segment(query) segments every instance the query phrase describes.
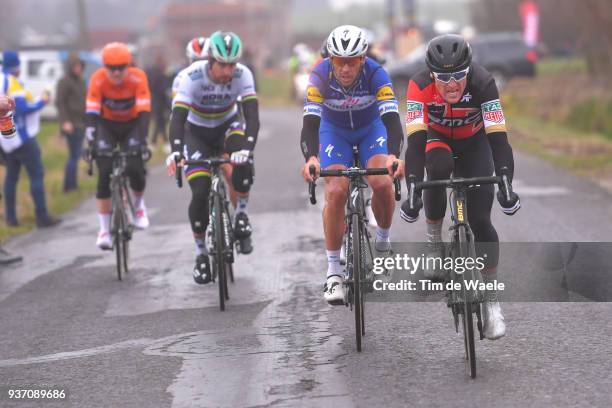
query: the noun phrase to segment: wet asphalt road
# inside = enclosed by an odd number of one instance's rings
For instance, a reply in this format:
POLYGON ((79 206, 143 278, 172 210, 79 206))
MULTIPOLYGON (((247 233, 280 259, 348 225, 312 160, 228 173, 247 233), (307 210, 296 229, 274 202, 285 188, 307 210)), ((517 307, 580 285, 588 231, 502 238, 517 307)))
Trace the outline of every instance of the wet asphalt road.
MULTIPOLYGON (((387 406, 461 407, 465 406, 536 407, 611 406, 612 304, 592 301, 609 299, 610 276, 606 270, 580 275, 580 267, 572 271, 568 302, 513 302, 504 304, 508 336, 496 342, 484 340, 477 343, 478 377, 472 381, 465 375, 461 337, 455 334, 451 316, 440 296, 428 302, 370 302, 366 304, 367 333, 362 354, 354 351, 353 316, 347 308, 326 306, 321 292, 326 264, 323 248, 320 207, 308 204, 306 187, 297 174, 302 162, 298 148, 300 109, 275 109, 262 112, 262 133, 257 147, 256 180, 250 206, 255 248, 253 255, 238 257, 226 312, 219 312, 216 285, 196 286, 190 278, 194 252, 186 216, 189 189, 179 190, 160 168, 150 170, 147 199, 153 226, 135 235, 132 246, 132 270, 125 281, 116 281, 113 254, 99 251, 94 247, 97 224, 92 199, 67 216, 60 227, 19 237, 6 246, 26 258, 21 265, 0 270, 0 387, 58 387, 67 390, 68 400, 56 403, 12 402, 3 394, 0 406, 147 407, 387 406)), ((609 194, 590 183, 567 174, 528 156, 517 155, 515 190, 522 196, 523 208, 515 217, 505 217, 495 203, 493 220, 502 241, 538 242, 555 241, 612 241, 612 206, 609 194)), ((396 217, 392 232, 393 241, 418 241, 424 238, 424 223, 409 226, 396 217)), ((508 277, 533 273, 509 267, 508 277)))

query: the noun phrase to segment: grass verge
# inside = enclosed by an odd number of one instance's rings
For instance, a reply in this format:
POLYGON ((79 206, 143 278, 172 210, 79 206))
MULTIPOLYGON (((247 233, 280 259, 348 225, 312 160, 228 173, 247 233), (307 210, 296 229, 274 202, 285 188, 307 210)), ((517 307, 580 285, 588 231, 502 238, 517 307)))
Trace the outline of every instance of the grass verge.
MULTIPOLYGON (((79 161, 79 172, 78 177, 80 190, 67 193, 63 192, 64 168, 68 154, 68 148, 65 138, 60 135, 57 121, 42 122, 41 131, 37 137, 42 152, 43 164, 46 173, 44 178, 47 206, 51 215, 58 216, 74 208, 84 200, 93 196, 97 180, 96 172, 90 178, 86 173, 87 164, 82 160, 79 161)), ((30 181, 24 168, 22 167, 17 190, 17 214, 20 225, 16 227, 7 227, 4 216, 5 210, 3 201, 0 206, 0 242, 4 242, 10 237, 27 232, 35 228, 34 206, 30 193, 30 181)), ((163 155, 162 149, 159 145, 155 150, 153 157, 149 164, 151 166, 161 162, 163 155)), ((0 178, 3 186, 6 170, 5 166, 0 166, 0 178)))

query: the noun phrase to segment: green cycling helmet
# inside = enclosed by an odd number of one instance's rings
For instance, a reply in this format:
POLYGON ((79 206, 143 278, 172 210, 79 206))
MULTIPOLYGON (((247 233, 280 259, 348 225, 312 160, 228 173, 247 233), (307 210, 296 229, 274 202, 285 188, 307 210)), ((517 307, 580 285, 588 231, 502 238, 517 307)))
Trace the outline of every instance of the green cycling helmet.
POLYGON ((242 54, 242 46, 240 38, 234 32, 228 32, 216 31, 210 36, 209 55, 211 58, 219 62, 226 63, 236 63, 240 58, 242 54))

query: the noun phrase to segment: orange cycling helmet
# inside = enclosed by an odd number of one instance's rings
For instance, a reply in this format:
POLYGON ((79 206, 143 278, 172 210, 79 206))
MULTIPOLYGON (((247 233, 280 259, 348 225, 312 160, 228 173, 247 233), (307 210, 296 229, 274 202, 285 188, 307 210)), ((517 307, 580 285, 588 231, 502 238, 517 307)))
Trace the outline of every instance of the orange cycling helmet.
POLYGON ((131 54, 126 44, 118 42, 106 44, 102 51, 102 61, 104 65, 129 65, 131 61, 131 54))

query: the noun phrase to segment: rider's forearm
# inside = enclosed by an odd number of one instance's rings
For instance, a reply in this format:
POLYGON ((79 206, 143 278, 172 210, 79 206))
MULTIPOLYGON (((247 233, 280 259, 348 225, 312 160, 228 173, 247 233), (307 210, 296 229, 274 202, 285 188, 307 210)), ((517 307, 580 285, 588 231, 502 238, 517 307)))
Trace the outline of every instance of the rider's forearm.
POLYGON ((320 117, 315 115, 305 115, 303 118, 303 127, 302 127, 300 144, 302 152, 306 161, 311 157, 317 157, 318 153, 320 117))
POLYGON ((187 117, 189 111, 187 109, 180 107, 173 108, 170 123, 169 135, 169 139, 171 146, 172 152, 182 152, 183 149, 185 124, 187 117))
POLYGON ((502 169, 506 168, 505 173, 508 175, 510 183, 513 180, 514 166, 513 152, 508 140, 506 132, 495 132, 488 135, 489 141, 491 146, 495 170, 497 175, 501 177, 502 169))
POLYGON ((258 133, 260 126, 259 116, 258 111, 258 103, 257 99, 249 99, 242 104, 245 122, 245 135, 247 139, 247 149, 253 151, 257 140, 258 133))
POLYGON ((149 132, 150 112, 140 112, 138 116, 138 134, 142 144, 146 146, 147 137, 149 132))
POLYGON ((401 153, 402 147, 403 137, 403 133, 402 126, 399 114, 396 112, 388 112, 383 114, 381 118, 387 132, 388 153, 399 157, 401 153))
POLYGON ((408 146, 405 155, 405 164, 406 172, 405 170, 406 181, 410 175, 415 175, 418 181, 422 181, 424 177, 425 155, 425 150, 427 135, 427 133, 424 129, 411 134, 408 138, 408 146))

